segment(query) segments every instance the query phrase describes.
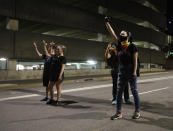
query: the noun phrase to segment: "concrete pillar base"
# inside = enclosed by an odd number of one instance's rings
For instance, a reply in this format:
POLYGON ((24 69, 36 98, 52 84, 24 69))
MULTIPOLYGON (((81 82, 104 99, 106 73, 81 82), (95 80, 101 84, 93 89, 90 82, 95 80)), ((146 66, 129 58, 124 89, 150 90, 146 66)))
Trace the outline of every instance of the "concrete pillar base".
POLYGON ((16 70, 17 62, 17 60, 15 59, 9 59, 8 62, 8 70, 12 71, 13 69, 13 71, 16 70))
POLYGON ((101 63, 101 69, 105 69, 106 65, 106 63, 107 62, 103 61, 101 63))

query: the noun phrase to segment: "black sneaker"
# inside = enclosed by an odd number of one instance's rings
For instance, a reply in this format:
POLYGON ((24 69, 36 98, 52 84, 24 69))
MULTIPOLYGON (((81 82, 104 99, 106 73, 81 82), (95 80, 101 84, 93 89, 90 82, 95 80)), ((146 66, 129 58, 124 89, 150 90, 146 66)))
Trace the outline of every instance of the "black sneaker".
POLYGON ((61 106, 62 104, 62 102, 60 101, 54 101, 52 104, 52 105, 57 106, 61 106))
POLYGON ((49 99, 48 99, 46 103, 47 104, 51 104, 55 103, 55 100, 49 99))
POLYGON ((62 102, 61 101, 57 101, 58 106, 59 105, 62 105, 62 102))
POLYGON ((122 117, 122 113, 118 112, 120 113, 117 113, 111 117, 111 120, 121 119, 122 117))
POLYGON ((134 112, 133 117, 132 115, 132 119, 139 119, 141 115, 140 116, 140 112, 134 112))
POLYGON ((47 101, 49 99, 46 97, 40 100, 41 101, 47 101))

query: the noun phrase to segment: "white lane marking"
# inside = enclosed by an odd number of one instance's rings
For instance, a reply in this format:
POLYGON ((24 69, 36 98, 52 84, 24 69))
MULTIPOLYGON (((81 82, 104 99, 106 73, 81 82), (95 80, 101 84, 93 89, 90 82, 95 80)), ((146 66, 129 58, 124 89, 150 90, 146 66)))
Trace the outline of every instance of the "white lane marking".
POLYGON ((162 80, 171 79, 173 78, 173 76, 169 76, 165 77, 155 78, 140 80, 138 80, 138 83, 149 82, 162 80))
MULTIPOLYGON (((79 91, 88 90, 92 89, 105 88, 110 87, 113 85, 111 84, 106 84, 104 85, 100 85, 88 87, 76 88, 77 89, 62 90, 62 93, 74 92, 79 91)), ((4 101, 8 100, 19 99, 33 97, 38 96, 42 96, 38 94, 33 94, 31 95, 27 95, 12 97, 4 98, 0 99, 0 101, 4 101)), ((168 79, 172 79, 173 77, 173 76, 169 76, 167 77, 153 78, 150 79, 138 80, 138 83, 142 83, 154 81, 164 80, 168 79)))
POLYGON ((62 93, 74 92, 79 91, 88 90, 92 89, 96 89, 100 88, 98 89, 103 88, 110 87, 113 85, 111 84, 106 84, 104 85, 99 85, 95 86, 85 87, 75 89, 63 90, 62 89, 62 93))
POLYGON ((26 95, 13 97, 5 98, 0 99, 0 101, 4 101, 17 99, 26 98, 38 96, 41 96, 38 94, 34 94, 30 95, 26 95))
MULTIPOLYGON (((27 95, 14 97, 4 98, 0 99, 0 101, 12 100, 16 99, 27 98, 29 97, 42 96, 38 94, 33 94, 31 95, 27 95)), ((139 93, 139 95, 147 94, 150 93, 159 91, 168 89, 169 88, 171 87, 164 87, 166 88, 162 88, 154 90, 143 92, 139 93)), ((63 92, 65 93, 66 92, 72 92, 76 90, 64 90, 63 92)), ((96 87, 93 89, 98 89, 96 87)), ((131 98, 133 95, 130 95, 131 98)), ((100 87, 103 88, 103 87, 104 86, 100 87)))
POLYGON ((159 91, 169 89, 171 87, 164 87, 166 88, 154 89, 156 90, 147 91, 139 93, 139 95, 147 94, 150 93, 159 91))
MULTIPOLYGON (((139 95, 141 95, 151 93, 163 90, 169 89, 171 87, 167 87, 163 88, 152 90, 139 93, 139 95)), ((133 95, 130 95, 131 98, 133 95)))
MULTIPOLYGON (((73 89, 66 90, 62 90, 62 93, 74 92, 79 91, 87 90, 94 89, 103 88, 110 87, 113 85, 111 84, 108 84, 104 85, 99 85, 95 86, 85 87, 73 89)), ((138 81, 137 83, 144 83, 153 81, 157 81, 162 80, 169 79, 173 78, 173 76, 169 76, 169 77, 154 78, 151 79, 139 80, 138 81)))
MULTIPOLYGON (((73 92, 87 90, 91 89, 95 89, 109 87, 113 84, 107 84, 105 85, 101 85, 89 87, 84 87, 75 89, 63 90, 60 92, 63 93, 73 92)), ((0 101, 4 101, 16 99, 26 98, 38 96, 42 96, 38 94, 33 94, 31 95, 26 95, 13 97, 5 98, 0 99, 0 101)), ((55 91, 55 94, 57 94, 57 91, 55 91)))

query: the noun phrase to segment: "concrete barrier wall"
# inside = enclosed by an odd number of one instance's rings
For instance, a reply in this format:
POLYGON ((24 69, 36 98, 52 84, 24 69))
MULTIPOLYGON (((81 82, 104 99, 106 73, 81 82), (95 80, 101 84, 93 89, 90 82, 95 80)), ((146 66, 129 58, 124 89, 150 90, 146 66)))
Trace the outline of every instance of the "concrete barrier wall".
MULTIPOLYGON (((17 71, 1 70, 0 71, 0 81, 17 80, 21 80, 38 79, 42 79, 42 72, 44 71, 40 70, 33 70, 17 71)), ((65 77, 69 77, 82 76, 101 75, 110 75, 110 69, 88 69, 84 70, 65 70, 65 77)), ((153 72, 164 71, 164 69, 141 69, 141 73, 149 72, 153 72)))
POLYGON ((165 68, 171 70, 173 69, 173 60, 167 59, 166 61, 165 68))
POLYGON ((142 63, 150 63, 164 65, 166 61, 164 53, 159 51, 154 50, 150 50, 146 48, 138 48, 139 52, 139 56, 141 64, 142 63))
MULTIPOLYGON (((41 70, 30 70, 18 71, 2 70, 0 72, 0 81, 16 80, 20 80, 35 79, 41 79, 42 77, 42 75, 43 71, 41 70)), ((65 70, 65 77, 83 76, 94 75, 99 75, 110 74, 110 70, 108 69, 86 69, 84 70, 65 70)))

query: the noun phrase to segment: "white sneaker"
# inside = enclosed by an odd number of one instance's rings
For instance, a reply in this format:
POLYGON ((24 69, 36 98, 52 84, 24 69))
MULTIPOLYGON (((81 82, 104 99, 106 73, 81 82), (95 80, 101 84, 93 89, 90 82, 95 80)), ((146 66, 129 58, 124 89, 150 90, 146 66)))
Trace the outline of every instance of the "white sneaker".
POLYGON ((117 103, 117 101, 115 99, 113 102, 112 100, 112 105, 116 105, 117 103))

